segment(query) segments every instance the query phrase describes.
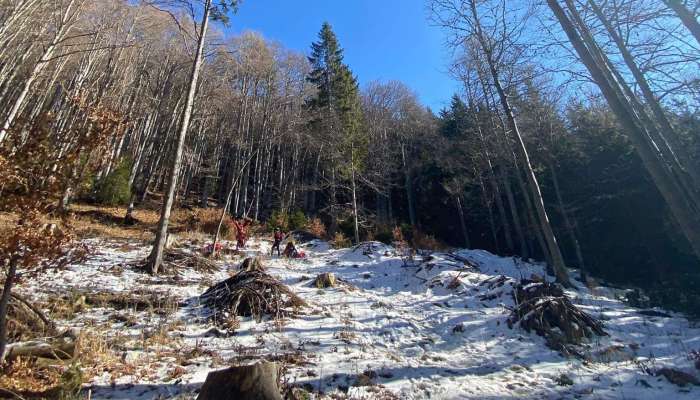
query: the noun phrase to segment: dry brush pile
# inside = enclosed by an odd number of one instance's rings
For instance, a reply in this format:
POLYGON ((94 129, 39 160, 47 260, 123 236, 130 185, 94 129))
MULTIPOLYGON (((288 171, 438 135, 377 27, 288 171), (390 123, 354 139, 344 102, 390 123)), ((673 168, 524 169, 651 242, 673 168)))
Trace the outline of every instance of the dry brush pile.
POLYGON ((211 318, 218 323, 224 323, 237 316, 251 316, 260 322, 265 314, 277 319, 290 315, 297 309, 307 304, 285 285, 264 271, 260 262, 253 259, 246 259, 240 271, 231 277, 209 288, 199 299, 212 311, 211 318))
POLYGON ((572 303, 559 285, 544 281, 523 279, 513 290, 513 298, 515 302, 515 306, 508 320, 508 327, 518 325, 527 332, 532 331, 545 338, 549 347, 566 355, 581 355, 574 346, 595 335, 602 336, 607 336, 601 323, 572 303))
MULTIPOLYGON (((180 249, 174 248, 168 248, 165 252, 159 274, 169 276, 178 276, 187 270, 205 274, 209 274, 217 272, 220 269, 215 261, 198 254, 180 249)), ((148 273, 152 273, 148 260, 140 260, 131 264, 133 268, 137 271, 148 273)))

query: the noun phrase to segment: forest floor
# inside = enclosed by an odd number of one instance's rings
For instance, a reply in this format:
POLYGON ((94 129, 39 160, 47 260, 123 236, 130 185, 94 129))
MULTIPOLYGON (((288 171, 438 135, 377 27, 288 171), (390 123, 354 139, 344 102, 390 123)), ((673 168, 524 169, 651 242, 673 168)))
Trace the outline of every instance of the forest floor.
MULTIPOLYGON (((303 387, 316 398, 355 399, 570 399, 577 398, 608 399, 699 398, 700 388, 672 384, 666 378, 652 374, 665 366, 699 377, 692 358, 693 350, 700 350, 700 327, 679 314, 631 308, 619 300, 620 292, 603 286, 590 290, 579 283, 567 293, 572 302, 602 322, 610 336, 595 338, 580 348, 585 357, 564 357, 547 347, 543 338, 505 323, 514 304, 511 294, 513 283, 532 274, 546 276, 542 266, 510 258, 502 258, 480 250, 426 253, 408 262, 394 248, 375 242, 351 249, 333 249, 325 242, 315 240, 303 246, 307 259, 293 260, 269 256, 270 241, 255 237, 244 254, 226 256, 216 262, 217 270, 207 274, 186 269, 176 276, 155 277, 136 271, 130 264, 146 258, 150 247, 137 235, 98 233, 86 241, 95 251, 86 262, 57 271, 48 271, 33 279, 24 279, 16 291, 37 302, 64 328, 80 329, 91 361, 85 364, 86 390, 92 399, 127 399, 194 398, 209 371, 262 359, 273 359, 283 364, 285 385, 303 387), (234 333, 210 323, 198 298, 208 287, 231 276, 245 256, 261 255, 267 271, 309 303, 298 315, 280 320, 242 318, 234 333), (337 287, 318 289, 312 284, 314 276, 331 271, 342 281, 337 287)), ((188 237, 177 244, 184 252, 200 252, 205 242, 188 237)))

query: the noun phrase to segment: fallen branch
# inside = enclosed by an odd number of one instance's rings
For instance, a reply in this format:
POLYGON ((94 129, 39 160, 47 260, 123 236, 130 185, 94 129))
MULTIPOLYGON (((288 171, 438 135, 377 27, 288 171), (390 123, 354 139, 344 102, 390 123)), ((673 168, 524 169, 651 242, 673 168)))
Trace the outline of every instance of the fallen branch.
POLYGON ((55 359, 70 359, 74 357, 75 353, 77 338, 70 330, 61 335, 54 337, 14 343, 8 345, 6 356, 6 360, 12 360, 18 357, 35 357, 55 359))
POLYGON ((47 318, 42 311, 35 306, 28 300, 22 296, 16 293, 11 293, 11 297, 16 300, 23 304, 29 309, 48 327, 54 328, 54 323, 47 318))
POLYGON ((10 298, 7 319, 8 338, 12 341, 16 342, 33 338, 39 335, 45 335, 49 336, 55 334, 55 326, 53 322, 47 318, 41 310, 32 304, 29 300, 18 294, 12 293, 10 298))

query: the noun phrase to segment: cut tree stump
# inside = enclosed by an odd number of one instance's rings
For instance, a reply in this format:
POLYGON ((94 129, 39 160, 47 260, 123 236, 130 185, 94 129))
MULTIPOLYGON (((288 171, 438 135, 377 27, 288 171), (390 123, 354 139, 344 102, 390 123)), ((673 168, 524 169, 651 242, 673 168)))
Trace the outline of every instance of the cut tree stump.
POLYGON ((239 267, 241 271, 249 272, 254 271, 259 271, 264 272, 265 270, 260 257, 247 257, 239 267))
POLYGON ((233 367, 223 370, 211 372, 208 374, 197 399, 202 400, 282 400, 278 383, 278 368, 276 363, 264 361, 253 365, 233 367))
POLYGON ((335 287, 337 282, 336 276, 332 273, 323 273, 318 275, 314 281, 314 286, 320 289, 323 288, 335 287))

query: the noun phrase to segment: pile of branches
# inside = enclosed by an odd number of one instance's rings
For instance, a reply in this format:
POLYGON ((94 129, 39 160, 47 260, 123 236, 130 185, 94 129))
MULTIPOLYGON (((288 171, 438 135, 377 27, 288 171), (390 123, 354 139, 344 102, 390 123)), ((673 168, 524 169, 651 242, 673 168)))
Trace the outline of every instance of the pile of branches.
POLYGON ((512 292, 515 306, 507 322, 510 328, 517 324, 523 329, 528 332, 534 331, 539 335, 545 338, 549 347, 566 355, 580 355, 575 349, 574 345, 581 344, 585 339, 590 338, 594 335, 607 336, 601 323, 574 305, 565 294, 561 286, 544 281, 522 279, 512 292))
MULTIPOLYGON (((161 267, 159 271, 159 275, 168 275, 175 276, 180 275, 185 271, 191 271, 210 274, 218 271, 219 269, 215 261, 197 254, 188 252, 181 249, 170 248, 165 250, 161 267)), ((133 263, 134 268, 139 271, 150 273, 151 269, 148 260, 133 263)))
POLYGON ((293 314, 294 310, 307 304, 286 286, 270 275, 259 269, 241 270, 241 271, 229 278, 209 288, 205 293, 200 296, 202 303, 213 311, 212 318, 216 323, 226 323, 237 316, 250 316, 255 318, 259 323, 265 314, 277 319, 293 314))
POLYGON ((168 249, 165 253, 163 263, 172 267, 182 270, 191 270, 202 273, 214 273, 218 271, 218 267, 216 262, 197 254, 191 253, 178 249, 168 249))

